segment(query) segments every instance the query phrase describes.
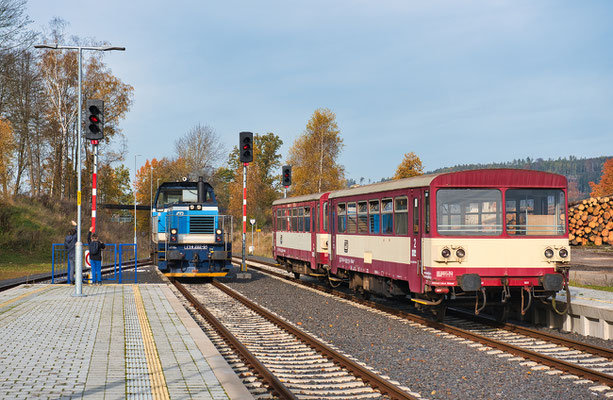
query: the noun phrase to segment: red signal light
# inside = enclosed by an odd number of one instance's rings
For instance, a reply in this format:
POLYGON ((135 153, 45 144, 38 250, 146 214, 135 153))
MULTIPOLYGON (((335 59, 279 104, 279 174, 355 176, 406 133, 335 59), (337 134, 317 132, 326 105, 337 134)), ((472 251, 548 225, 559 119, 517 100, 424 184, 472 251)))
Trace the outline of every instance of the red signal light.
POLYGON ((100 119, 98 117, 91 115, 93 116, 89 116, 91 117, 89 118, 91 122, 96 123, 100 122, 100 119))

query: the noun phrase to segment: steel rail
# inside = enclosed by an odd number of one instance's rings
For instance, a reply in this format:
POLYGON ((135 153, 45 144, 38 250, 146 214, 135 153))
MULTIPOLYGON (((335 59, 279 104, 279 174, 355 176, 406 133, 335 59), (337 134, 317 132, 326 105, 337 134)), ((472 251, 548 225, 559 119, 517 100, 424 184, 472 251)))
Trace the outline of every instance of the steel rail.
POLYGON ((192 304, 199 314, 205 318, 222 337, 240 356, 243 361, 251 366, 281 399, 298 399, 295 395, 269 370, 215 317, 180 283, 174 278, 170 278, 170 280, 183 296, 192 304))
POLYGON ((234 290, 222 284, 217 281, 213 281, 213 285, 271 322, 298 338, 303 342, 328 358, 333 362, 343 368, 348 370, 356 376, 383 394, 388 396, 392 399, 398 399, 415 400, 417 399, 368 369, 360 365, 321 342, 310 336, 261 307, 234 290))
MULTIPOLYGON (((396 309, 374 302, 357 298, 355 296, 309 282, 287 276, 274 272, 265 270, 251 264, 251 268, 262 271, 293 282, 298 282, 302 285, 355 302, 359 304, 365 305, 390 314, 407 319, 420 324, 470 340, 494 348, 528 359, 535 362, 595 381, 597 381, 609 386, 613 386, 613 376, 593 370, 545 355, 482 336, 472 332, 446 324, 434 321, 420 316, 396 309)), ((570 344, 581 345, 573 341, 557 338, 563 345, 571 347, 570 344)), ((257 263, 263 264, 282 269, 275 264, 257 261, 257 263)))
POLYGON ((546 341, 603 357, 613 361, 613 350, 598 346, 562 338, 558 336, 526 327, 510 323, 499 323, 486 317, 480 316, 476 316, 473 314, 462 310, 454 309, 448 309, 447 313, 458 317, 470 319, 476 322, 492 327, 546 341))

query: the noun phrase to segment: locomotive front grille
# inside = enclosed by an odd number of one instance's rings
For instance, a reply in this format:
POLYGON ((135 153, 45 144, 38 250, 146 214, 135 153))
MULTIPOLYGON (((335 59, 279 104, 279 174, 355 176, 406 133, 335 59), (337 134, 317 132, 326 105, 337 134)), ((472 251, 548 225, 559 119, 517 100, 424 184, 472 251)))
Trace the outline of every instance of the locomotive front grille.
POLYGON ((213 234, 215 231, 215 222, 213 216, 190 216, 189 224, 190 232, 191 233, 213 234))

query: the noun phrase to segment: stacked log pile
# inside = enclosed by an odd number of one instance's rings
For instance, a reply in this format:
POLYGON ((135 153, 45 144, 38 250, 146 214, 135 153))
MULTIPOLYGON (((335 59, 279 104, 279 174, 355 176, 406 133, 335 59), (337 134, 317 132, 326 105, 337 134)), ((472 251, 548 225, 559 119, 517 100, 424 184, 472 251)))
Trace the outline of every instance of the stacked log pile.
POLYGON ((587 199, 569 208, 569 240, 572 245, 586 245, 590 244, 599 246, 605 244, 613 245, 613 197, 601 197, 587 199))

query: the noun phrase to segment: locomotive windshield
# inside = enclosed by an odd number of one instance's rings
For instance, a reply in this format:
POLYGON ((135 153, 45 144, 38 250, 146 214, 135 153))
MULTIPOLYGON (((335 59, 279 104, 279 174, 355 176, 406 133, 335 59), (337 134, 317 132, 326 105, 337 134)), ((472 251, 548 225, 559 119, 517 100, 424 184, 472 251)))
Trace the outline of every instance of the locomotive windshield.
MULTIPOLYGON (((156 208, 163 208, 172 205, 179 204, 198 203, 198 191, 196 187, 191 188, 181 187, 159 187, 156 203, 156 208)), ((213 190, 209 185, 205 191, 204 203, 216 202, 215 201, 213 190)))
POLYGON ((502 192, 497 189, 440 189, 437 193, 437 227, 439 235, 456 236, 500 236, 503 232, 503 211, 506 226, 506 234, 514 236, 527 235, 542 236, 563 235, 565 231, 565 196, 563 190, 551 189, 509 189, 505 191, 505 206, 503 210, 502 203, 502 192))
POLYGON ((440 235, 468 236, 479 235, 485 236, 500 235, 503 229, 502 222, 502 192, 497 189, 442 189, 437 191, 437 228, 440 235))
POLYGON ((510 189, 506 191, 506 219, 507 233, 510 235, 563 235, 565 232, 565 196, 563 190, 537 189, 510 189))

